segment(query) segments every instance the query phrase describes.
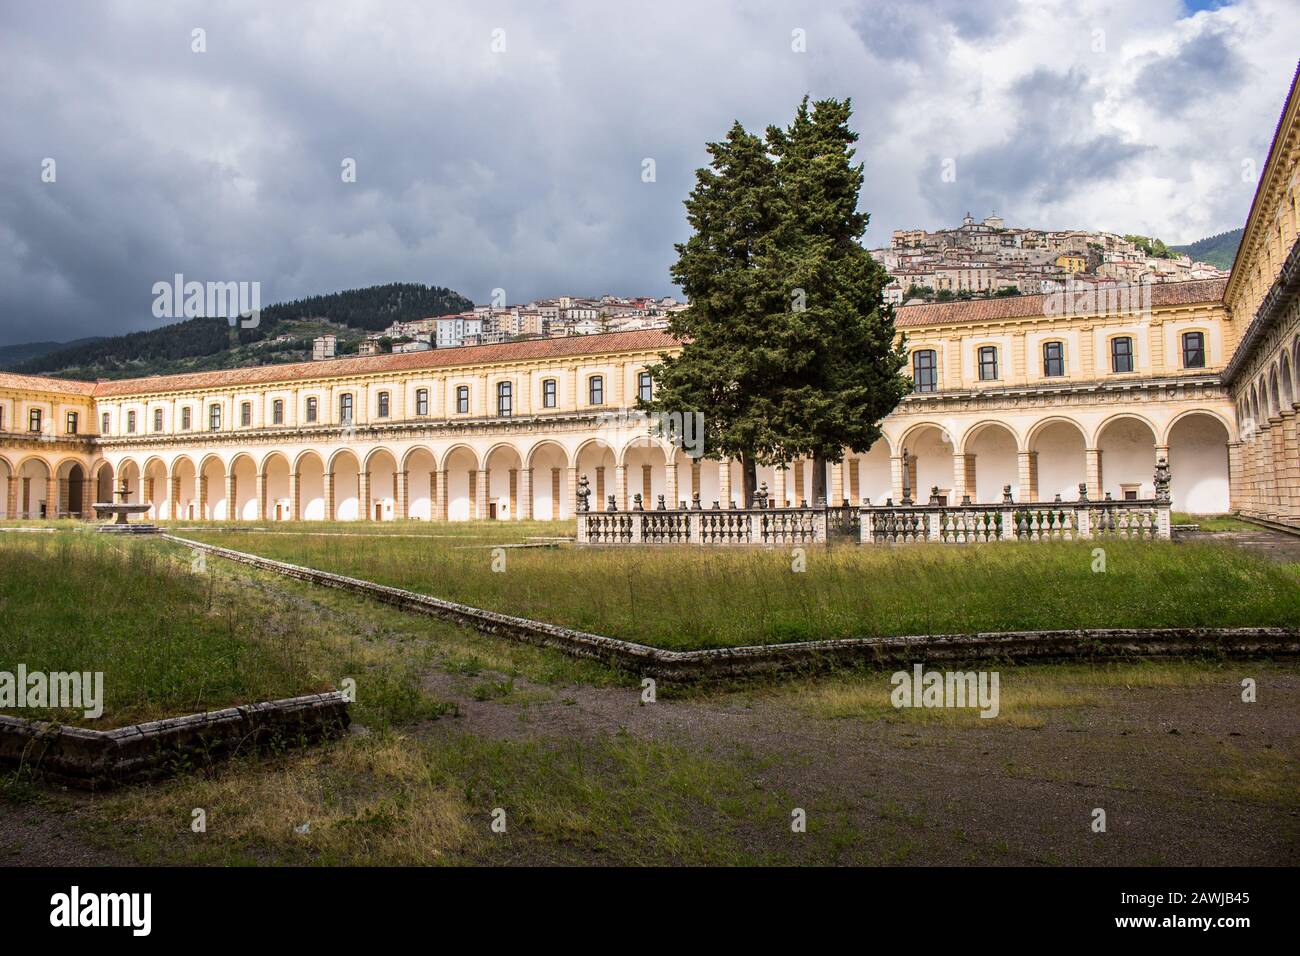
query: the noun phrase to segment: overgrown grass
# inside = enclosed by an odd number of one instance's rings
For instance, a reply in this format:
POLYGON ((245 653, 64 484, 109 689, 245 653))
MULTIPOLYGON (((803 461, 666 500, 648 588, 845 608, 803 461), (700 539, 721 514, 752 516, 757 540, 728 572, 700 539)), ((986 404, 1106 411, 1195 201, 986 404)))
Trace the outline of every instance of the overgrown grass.
POLYGON ((194 532, 196 539, 487 608, 668 648, 684 649, 883 635, 1100 627, 1296 625, 1300 620, 1300 567, 1268 561, 1227 544, 1120 541, 942 546, 806 548, 806 571, 799 572, 790 550, 705 549, 686 547, 630 549, 512 549, 493 553, 492 544, 502 544, 500 525, 484 524, 475 535, 457 539, 382 537, 360 543, 354 538, 282 534, 194 532))
POLYGON ((418 661, 401 659, 382 641, 367 641, 365 632, 342 633, 319 622, 310 604, 286 601, 284 591, 270 592, 234 582, 229 571, 210 562, 204 573, 196 573, 189 551, 154 541, 110 539, 103 536, 62 532, 52 535, 0 534, 0 671, 56 671, 103 672, 104 716, 88 720, 80 710, 8 709, 13 716, 43 717, 102 729, 139 721, 332 689, 345 677, 354 677, 362 689, 358 713, 376 722, 411 718, 437 707, 420 693, 418 661))
POLYGON ((1256 531, 1260 530, 1259 526, 1230 515, 1218 514, 1204 515, 1176 512, 1170 516, 1174 525, 1197 525, 1201 531, 1213 532, 1236 531, 1256 531))

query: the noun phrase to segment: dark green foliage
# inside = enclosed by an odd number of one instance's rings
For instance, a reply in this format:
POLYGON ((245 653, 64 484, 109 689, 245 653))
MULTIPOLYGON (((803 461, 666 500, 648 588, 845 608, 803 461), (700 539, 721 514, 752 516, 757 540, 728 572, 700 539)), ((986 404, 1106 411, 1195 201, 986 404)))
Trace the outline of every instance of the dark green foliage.
POLYGON ((1231 269, 1244 231, 1242 227, 1199 240, 1190 244, 1170 247, 1174 252, 1186 254, 1196 261, 1203 261, 1225 270, 1231 269))

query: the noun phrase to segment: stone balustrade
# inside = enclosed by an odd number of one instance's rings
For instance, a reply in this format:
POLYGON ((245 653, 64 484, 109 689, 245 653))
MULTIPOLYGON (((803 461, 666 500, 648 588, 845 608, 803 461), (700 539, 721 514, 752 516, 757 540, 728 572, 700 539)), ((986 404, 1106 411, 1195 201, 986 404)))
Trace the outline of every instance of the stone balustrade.
POLYGON ((644 510, 640 495, 635 495, 632 510, 621 512, 613 509, 602 512, 580 511, 577 515, 577 542, 586 545, 687 544, 712 545, 789 545, 825 543, 827 539, 827 508, 821 507, 724 509, 717 505, 706 509, 696 500, 692 506, 683 501, 677 508, 668 509, 662 499, 655 510, 644 510))

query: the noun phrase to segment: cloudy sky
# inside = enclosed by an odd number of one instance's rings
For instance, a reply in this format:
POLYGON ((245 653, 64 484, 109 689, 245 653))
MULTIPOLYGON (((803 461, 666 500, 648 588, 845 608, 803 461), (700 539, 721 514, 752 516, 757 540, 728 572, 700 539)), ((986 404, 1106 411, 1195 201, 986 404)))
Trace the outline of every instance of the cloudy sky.
POLYGON ((1296 61, 1300 6, 1293 0, 1093 2, 1086 0, 821 0, 804 4, 776 0, 518 3, 376 0, 322 3, 94 1, 3 5, 0 28, 0 344, 116 333, 163 324, 151 312, 153 284, 181 272, 187 279, 259 281, 263 303, 391 280, 445 284, 482 303, 499 287, 512 303, 557 294, 673 293, 667 271, 686 229, 681 203, 706 152, 736 118, 753 130, 788 121, 801 95, 853 97, 866 177, 862 205, 871 215, 868 244, 884 244, 892 228, 945 226, 995 210, 1012 225, 1098 228, 1186 242, 1242 224, 1296 61), (356 182, 342 181, 347 159, 355 160, 356 182))

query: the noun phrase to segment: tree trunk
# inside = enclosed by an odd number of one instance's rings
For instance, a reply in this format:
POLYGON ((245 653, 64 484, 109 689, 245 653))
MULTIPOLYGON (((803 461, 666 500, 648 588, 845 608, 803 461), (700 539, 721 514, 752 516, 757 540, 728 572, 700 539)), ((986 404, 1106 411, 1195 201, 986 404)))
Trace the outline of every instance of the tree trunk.
POLYGON ((743 498, 742 507, 749 508, 753 506, 757 489, 756 472, 756 463, 750 455, 741 455, 743 498))
POLYGON ((828 505, 828 491, 826 473, 827 461, 824 457, 818 456, 813 459, 813 493, 814 505, 828 505))

